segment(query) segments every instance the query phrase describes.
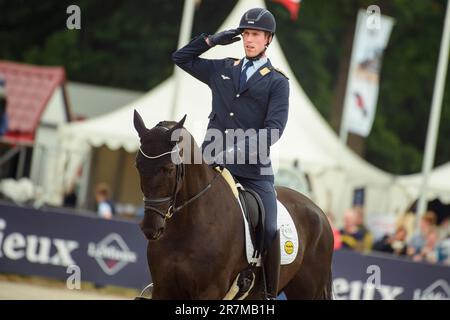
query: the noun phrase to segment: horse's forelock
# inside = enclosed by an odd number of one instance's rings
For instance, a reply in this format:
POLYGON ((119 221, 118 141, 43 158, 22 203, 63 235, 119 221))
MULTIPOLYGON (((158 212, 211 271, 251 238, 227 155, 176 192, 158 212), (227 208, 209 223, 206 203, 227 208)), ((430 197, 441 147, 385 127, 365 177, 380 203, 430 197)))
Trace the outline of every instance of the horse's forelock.
MULTIPOLYGON (((160 153, 170 151, 170 148, 174 147, 176 142, 171 140, 171 136, 164 135, 177 124, 177 122, 169 121, 161 121, 154 127, 147 132, 141 139, 141 147, 143 148, 144 152, 151 148, 154 154, 155 151, 160 153)), ((187 157, 191 157, 196 152, 201 152, 201 150, 198 146, 194 138, 191 134, 187 129, 183 127, 182 129, 179 147, 184 150, 183 154, 183 158, 187 157)))
POLYGON ((170 121, 162 121, 157 124, 157 127, 163 127, 167 129, 172 129, 177 123, 178 122, 170 121))

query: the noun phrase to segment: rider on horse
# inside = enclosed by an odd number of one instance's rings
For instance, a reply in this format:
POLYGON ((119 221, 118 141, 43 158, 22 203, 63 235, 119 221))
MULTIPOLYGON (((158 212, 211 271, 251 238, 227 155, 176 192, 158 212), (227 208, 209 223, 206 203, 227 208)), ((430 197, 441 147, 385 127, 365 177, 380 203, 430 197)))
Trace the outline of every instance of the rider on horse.
POLYGON ((191 42, 173 54, 173 61, 181 68, 210 87, 212 91, 212 111, 209 117, 208 131, 219 130, 224 136, 222 142, 205 140, 201 148, 205 151, 210 144, 220 143, 220 152, 214 152, 210 155, 204 154, 204 158, 210 163, 226 167, 240 184, 257 192, 263 203, 265 211, 265 228, 263 261, 268 299, 275 299, 277 295, 280 265, 280 255, 279 232, 277 228, 277 204, 273 173, 269 156, 269 149, 280 137, 287 123, 289 104, 289 83, 287 77, 274 68, 266 55, 266 51, 272 40, 276 29, 275 18, 267 9, 255 8, 246 12, 242 17, 238 28, 211 35, 203 34, 194 38, 191 42), (216 60, 205 59, 198 57, 215 45, 227 45, 240 40, 239 34, 242 36, 245 55, 243 59, 228 58, 216 60), (236 142, 227 136, 237 130, 244 130, 247 134, 236 142))

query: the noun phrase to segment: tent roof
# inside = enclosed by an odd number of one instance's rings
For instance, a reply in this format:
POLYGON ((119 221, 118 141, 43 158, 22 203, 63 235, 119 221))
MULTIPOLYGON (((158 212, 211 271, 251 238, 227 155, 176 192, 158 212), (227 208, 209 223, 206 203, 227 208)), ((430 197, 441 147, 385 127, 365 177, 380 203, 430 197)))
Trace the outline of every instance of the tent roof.
MULTIPOLYGON (((439 166, 432 170, 428 178, 427 197, 428 200, 432 200, 437 198, 445 203, 450 203, 450 162, 439 166)), ((411 175, 401 176, 396 179, 396 183, 397 187, 404 189, 407 193, 412 199, 418 199, 423 178, 421 173, 411 175)))
POLYGON ((0 61, 0 72, 6 80, 7 96, 8 131, 5 138, 9 141, 33 141, 35 132, 43 112, 56 87, 64 83, 65 79, 65 73, 63 68, 59 67, 41 67, 32 65, 22 64, 4 61, 0 61))

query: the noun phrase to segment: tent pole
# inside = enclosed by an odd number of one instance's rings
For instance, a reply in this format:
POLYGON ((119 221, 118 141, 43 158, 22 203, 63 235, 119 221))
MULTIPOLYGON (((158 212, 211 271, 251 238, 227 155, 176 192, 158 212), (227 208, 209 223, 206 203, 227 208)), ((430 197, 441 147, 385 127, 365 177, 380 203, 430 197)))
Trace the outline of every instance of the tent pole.
MULTIPOLYGON (((180 48, 189 42, 191 36, 192 30, 193 21, 195 12, 195 0, 184 0, 184 6, 179 37, 178 44, 177 48, 180 48)), ((181 69, 175 66, 175 81, 173 95, 171 111, 170 120, 176 120, 178 98, 181 80, 181 69)))
POLYGON ((79 209, 86 209, 88 204, 87 201, 88 199, 89 185, 91 173, 92 159, 92 149, 90 148, 88 152, 85 156, 85 158, 83 164, 82 175, 77 195, 77 202, 76 207, 79 209))
POLYGON ((422 165, 422 182, 419 195, 420 196, 416 210, 416 227, 418 231, 420 223, 420 219, 426 210, 428 181, 429 175, 434 163, 437 140, 437 136, 439 127, 443 97, 445 86, 445 82, 449 56, 450 28, 450 0, 447 2, 447 6, 443 32, 441 41, 441 45, 436 75, 435 84, 430 115, 429 120, 425 147, 424 158, 422 165))
POLYGON ((20 149, 19 155, 18 166, 16 172, 16 179, 18 180, 24 176, 25 161, 27 149, 26 150, 26 146, 22 145, 21 144, 20 149))

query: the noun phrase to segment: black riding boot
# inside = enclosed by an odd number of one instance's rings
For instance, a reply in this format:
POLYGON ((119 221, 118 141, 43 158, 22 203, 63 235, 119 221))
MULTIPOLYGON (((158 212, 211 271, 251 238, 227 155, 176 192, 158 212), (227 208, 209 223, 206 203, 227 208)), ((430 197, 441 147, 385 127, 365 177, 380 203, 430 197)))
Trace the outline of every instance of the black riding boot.
POLYGON ((265 280, 266 278, 267 300, 275 300, 277 297, 280 272, 280 230, 278 230, 272 243, 268 249, 265 256, 264 260, 265 280))

